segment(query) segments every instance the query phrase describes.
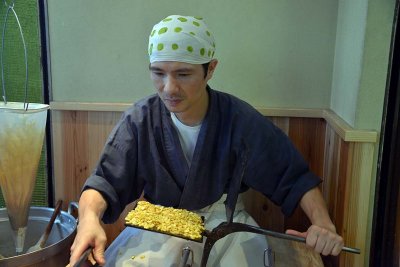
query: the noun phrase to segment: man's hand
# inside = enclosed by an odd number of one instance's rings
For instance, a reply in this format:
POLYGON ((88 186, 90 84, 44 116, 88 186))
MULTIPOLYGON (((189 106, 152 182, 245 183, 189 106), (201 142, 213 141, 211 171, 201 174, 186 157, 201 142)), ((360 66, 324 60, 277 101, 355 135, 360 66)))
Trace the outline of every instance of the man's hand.
POLYGON ((315 187, 304 194, 300 202, 301 207, 310 220, 312 225, 308 228, 307 232, 302 233, 292 230, 287 230, 286 233, 302 237, 306 239, 306 244, 314 249, 315 251, 324 255, 332 255, 337 256, 340 252, 344 245, 343 238, 337 234, 336 229, 330 218, 325 202, 318 187, 315 187))
POLYGON ((104 253, 107 240, 105 232, 100 221, 107 206, 106 202, 100 193, 92 189, 88 189, 82 193, 79 202, 79 217, 76 237, 71 247, 71 253, 69 266, 74 266, 84 252, 91 247, 94 260, 102 267, 105 263, 104 253))
POLYGON ((293 230, 287 230, 286 233, 292 235, 302 237, 306 239, 306 245, 313 249, 317 252, 325 256, 330 255, 337 256, 341 251, 344 245, 343 238, 337 234, 335 230, 330 230, 314 225, 313 225, 308 228, 307 232, 300 232, 293 230))
POLYGON ((79 222, 77 234, 73 243, 71 247, 70 266, 74 266, 81 256, 89 247, 93 247, 92 253, 94 260, 102 267, 105 263, 104 252, 107 239, 105 232, 101 225, 99 221, 84 218, 85 220, 79 222))

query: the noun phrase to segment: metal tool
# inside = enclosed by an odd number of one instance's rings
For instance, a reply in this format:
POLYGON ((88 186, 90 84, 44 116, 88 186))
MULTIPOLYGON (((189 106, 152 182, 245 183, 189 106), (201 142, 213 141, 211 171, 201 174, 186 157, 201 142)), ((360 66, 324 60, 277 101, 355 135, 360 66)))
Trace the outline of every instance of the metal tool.
POLYGON ((225 202, 226 214, 227 218, 227 222, 232 222, 238 197, 240 190, 243 178, 247 165, 248 156, 249 150, 247 144, 242 139, 240 151, 243 151, 239 157, 240 164, 237 164, 233 173, 236 175, 231 181, 230 184, 225 202))
MULTIPOLYGON (((203 234, 207 237, 203 252, 202 261, 201 266, 206 266, 209 254, 215 242, 229 234, 237 232, 248 232, 270 236, 283 239, 305 243, 305 238, 276 232, 268 230, 258 227, 241 223, 235 222, 223 222, 211 231, 207 231, 203 234)), ((358 254, 360 254, 360 250, 356 248, 347 247, 343 247, 342 251, 358 254)))
MULTIPOLYGON (((241 223, 233 222, 233 216, 237 200, 240 190, 241 183, 247 166, 248 148, 247 144, 242 139, 241 149, 242 153, 240 157, 241 161, 237 171, 233 172, 237 175, 231 182, 228 192, 227 198, 225 203, 227 216, 227 222, 223 222, 211 231, 205 231, 203 236, 206 236, 206 241, 204 246, 202 258, 200 266, 205 267, 207 263, 210 252, 215 243, 227 235, 236 232, 248 232, 270 236, 304 243, 306 242, 305 238, 295 236, 271 231, 258 227, 241 223)), ((342 251, 360 254, 360 250, 355 248, 343 247, 342 251)))
POLYGON ((85 251, 81 256, 78 261, 77 261, 73 267, 83 267, 100 266, 97 263, 93 264, 90 262, 88 258, 89 256, 92 252, 92 247, 90 247, 85 250, 85 251))

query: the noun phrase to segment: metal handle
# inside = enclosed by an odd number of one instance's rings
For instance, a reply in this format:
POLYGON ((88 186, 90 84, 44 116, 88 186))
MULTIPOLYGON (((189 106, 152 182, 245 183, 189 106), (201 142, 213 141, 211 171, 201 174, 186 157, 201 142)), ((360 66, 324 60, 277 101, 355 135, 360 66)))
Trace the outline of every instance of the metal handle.
POLYGON ((67 212, 71 215, 73 214, 71 213, 75 210, 78 210, 79 206, 77 202, 76 202, 73 201, 69 203, 67 212))
POLYGON ((2 82, 3 100, 5 104, 7 104, 7 100, 5 84, 4 73, 4 67, 3 56, 4 50, 5 36, 7 25, 9 14, 11 10, 17 22, 18 28, 19 28, 19 32, 21 37, 24 50, 25 66, 25 88, 24 105, 24 109, 27 110, 29 104, 27 99, 28 91, 28 57, 26 45, 21 25, 17 14, 14 9, 14 4, 15 0, 12 0, 9 5, 6 0, 4 0, 4 2, 7 7, 7 8, 4 21, 2 35, 2 45, 0 54, 0 58, 1 72, 2 82))
POLYGON ((81 256, 78 261, 77 261, 73 267, 80 267, 93 266, 88 260, 89 255, 92 253, 92 249, 90 246, 81 256))
MULTIPOLYGON (((73 201, 69 203, 67 212, 74 217, 73 214, 74 211, 78 211, 79 207, 78 203, 73 201)), ((76 219, 76 223, 78 224, 78 218, 74 218, 76 219)))
MULTIPOLYGON (((258 227, 250 225, 238 223, 234 223, 229 224, 234 228, 235 233, 237 231, 245 231, 262 234, 266 235, 283 239, 305 243, 306 243, 306 239, 305 238, 291 235, 272 231, 268 230, 258 227)), ((343 246, 342 251, 358 254, 360 254, 360 249, 348 247, 343 246)))
POLYGON ((274 267, 275 259, 275 253, 271 250, 273 249, 268 248, 264 250, 264 266, 267 267, 274 267))
POLYGON ((192 266, 193 262, 193 252, 191 248, 189 247, 184 247, 182 250, 182 257, 180 262, 179 267, 183 267, 192 266), (191 259, 191 263, 189 264, 187 263, 190 255, 192 256, 191 259))

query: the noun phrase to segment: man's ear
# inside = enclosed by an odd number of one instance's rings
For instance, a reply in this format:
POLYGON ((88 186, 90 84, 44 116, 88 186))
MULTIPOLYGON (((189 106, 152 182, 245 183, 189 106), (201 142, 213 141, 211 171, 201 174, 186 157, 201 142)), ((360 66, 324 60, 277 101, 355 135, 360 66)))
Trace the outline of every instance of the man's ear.
POLYGON ((206 77, 207 81, 210 80, 213 76, 213 74, 217 66, 218 62, 218 60, 216 59, 212 59, 209 63, 207 76, 206 77))

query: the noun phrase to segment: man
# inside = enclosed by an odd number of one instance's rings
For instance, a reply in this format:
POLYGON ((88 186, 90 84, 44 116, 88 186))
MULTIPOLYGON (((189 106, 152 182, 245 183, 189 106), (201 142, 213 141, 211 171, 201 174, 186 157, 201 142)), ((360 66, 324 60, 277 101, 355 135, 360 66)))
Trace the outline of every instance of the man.
MULTIPOLYGON (((307 245, 324 255, 338 255, 343 246, 343 239, 338 235, 328 213, 318 186, 320 179, 310 172, 307 165, 288 139, 286 135, 248 104, 231 95, 213 90, 207 84, 213 75, 218 63, 214 58, 215 44, 213 36, 201 18, 173 15, 164 19, 154 26, 149 38, 150 74, 158 94, 145 98, 126 111, 108 139, 97 167, 85 184, 79 203, 79 221, 77 235, 71 249, 70 263, 74 264, 86 248, 92 246, 95 260, 101 265, 105 264, 104 251, 107 237, 99 222, 114 222, 127 204, 139 198, 143 192, 145 199, 156 204, 210 213, 210 225, 219 220, 221 201, 229 188, 231 180, 239 175, 243 155, 247 157, 245 173, 242 179, 242 192, 250 187, 260 191, 281 207, 285 214, 290 215, 299 203, 312 223, 305 234, 288 229, 287 233, 305 237, 307 245)), ((254 236, 241 238, 234 249, 238 249, 250 240, 257 240, 254 236)), ((253 223, 244 212, 236 220, 253 223)), ((138 247, 151 237, 132 242, 138 247)), ((166 239, 158 244, 168 243, 171 239, 166 239)), ((240 254, 233 252, 232 257, 240 254)))

